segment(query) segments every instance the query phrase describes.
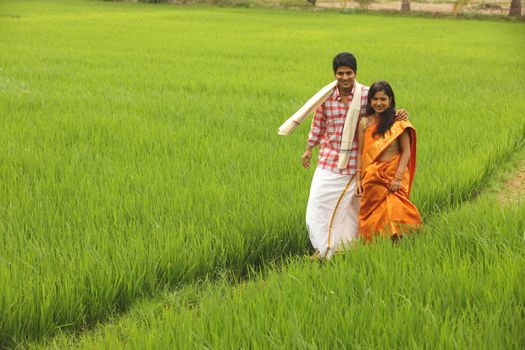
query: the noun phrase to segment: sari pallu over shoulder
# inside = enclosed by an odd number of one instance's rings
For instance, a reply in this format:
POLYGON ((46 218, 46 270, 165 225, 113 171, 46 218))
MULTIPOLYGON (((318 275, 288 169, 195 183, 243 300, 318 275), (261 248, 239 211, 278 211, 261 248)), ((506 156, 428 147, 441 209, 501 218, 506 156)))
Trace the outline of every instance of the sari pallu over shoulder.
POLYGON ((365 142, 363 153, 363 158, 362 160, 364 173, 366 172, 366 168, 371 164, 375 162, 380 155, 406 130, 409 132, 410 142, 410 158, 407 166, 410 177, 409 178, 408 190, 409 196, 411 190, 416 168, 416 134, 415 129, 409 121, 396 121, 393 125, 390 130, 385 133, 384 137, 380 136, 373 140, 372 134, 375 126, 370 126, 365 132, 370 133, 370 137, 366 138, 371 142, 365 142))

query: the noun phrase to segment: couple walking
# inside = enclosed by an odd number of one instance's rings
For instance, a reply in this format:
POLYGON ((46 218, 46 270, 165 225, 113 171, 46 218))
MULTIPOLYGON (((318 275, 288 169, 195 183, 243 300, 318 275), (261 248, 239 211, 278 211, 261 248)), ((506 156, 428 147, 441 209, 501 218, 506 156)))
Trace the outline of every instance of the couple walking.
MULTIPOLYGON (((316 251, 311 258, 328 259, 336 252, 344 249, 360 238, 370 241, 375 234, 396 240, 405 232, 419 227, 422 223, 418 210, 409 200, 410 191, 414 175, 416 144, 415 130, 407 118, 407 113, 403 109, 396 112, 394 92, 386 81, 375 82, 369 88, 356 82, 357 62, 353 54, 345 52, 337 55, 332 62, 336 81, 308 101, 317 104, 308 139, 308 146, 302 157, 302 165, 309 169, 314 147, 319 146, 318 162, 312 181, 306 214, 306 222, 311 242, 316 251)), ((299 122, 294 117, 290 118, 295 128, 299 122)))

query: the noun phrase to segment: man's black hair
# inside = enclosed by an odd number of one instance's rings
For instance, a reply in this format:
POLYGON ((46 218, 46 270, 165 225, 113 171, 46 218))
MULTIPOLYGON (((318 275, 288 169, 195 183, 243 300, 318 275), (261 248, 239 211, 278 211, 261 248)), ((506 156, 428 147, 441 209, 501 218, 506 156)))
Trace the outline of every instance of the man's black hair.
POLYGON ((346 66, 352 68, 357 74, 357 61, 355 57, 352 53, 347 52, 343 52, 336 55, 333 60, 333 67, 334 73, 336 72, 339 67, 346 66))

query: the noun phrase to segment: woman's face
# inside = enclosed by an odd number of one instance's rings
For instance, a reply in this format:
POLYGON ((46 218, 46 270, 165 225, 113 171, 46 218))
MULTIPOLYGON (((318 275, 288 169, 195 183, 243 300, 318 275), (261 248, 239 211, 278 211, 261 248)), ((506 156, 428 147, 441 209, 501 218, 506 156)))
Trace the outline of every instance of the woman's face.
POLYGON ((371 99, 371 105, 374 111, 379 114, 383 112, 389 108, 390 104, 390 99, 386 94, 384 91, 377 91, 373 97, 371 99))

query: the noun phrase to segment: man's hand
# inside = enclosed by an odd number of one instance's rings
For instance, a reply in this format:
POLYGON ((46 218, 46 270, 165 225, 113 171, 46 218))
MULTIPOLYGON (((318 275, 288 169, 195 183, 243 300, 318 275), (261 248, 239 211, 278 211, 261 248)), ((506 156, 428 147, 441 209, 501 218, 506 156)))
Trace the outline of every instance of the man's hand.
POLYGON ((310 166, 310 163, 312 155, 312 150, 309 148, 308 147, 301 157, 302 164, 307 170, 310 166))
POLYGON ((396 113, 395 120, 398 121, 403 121, 408 119, 408 112, 404 109, 399 109, 396 113))

